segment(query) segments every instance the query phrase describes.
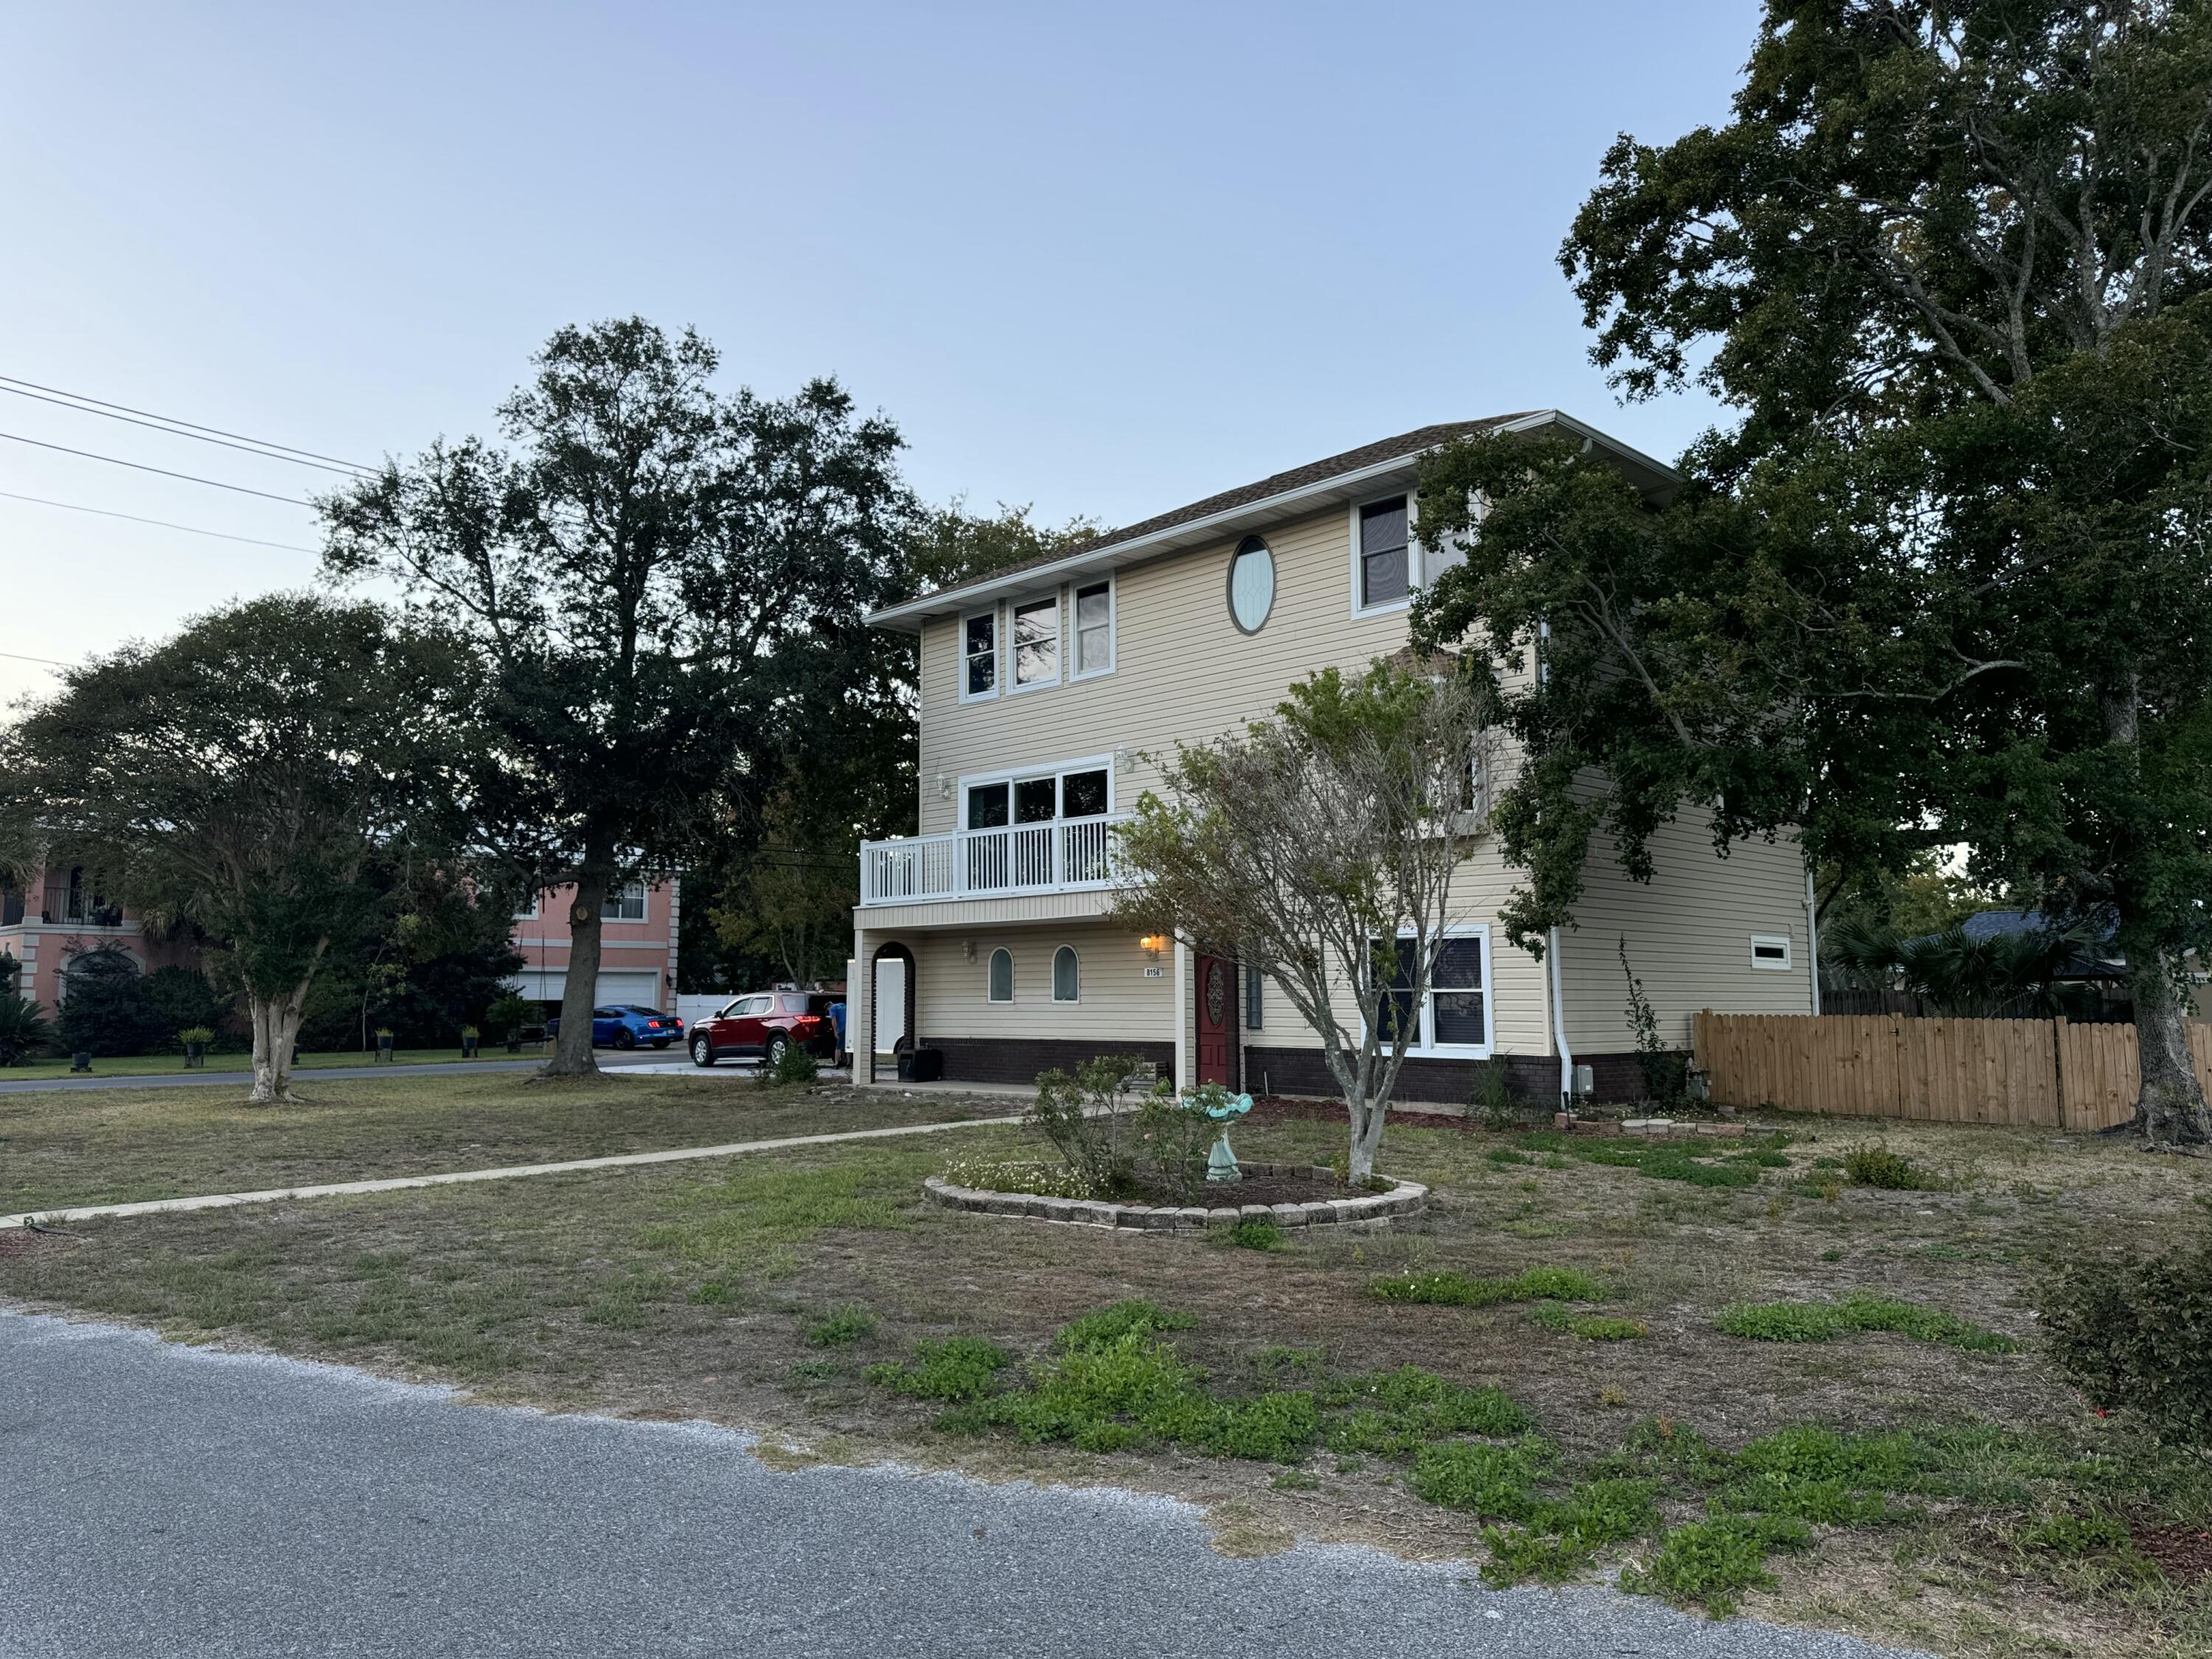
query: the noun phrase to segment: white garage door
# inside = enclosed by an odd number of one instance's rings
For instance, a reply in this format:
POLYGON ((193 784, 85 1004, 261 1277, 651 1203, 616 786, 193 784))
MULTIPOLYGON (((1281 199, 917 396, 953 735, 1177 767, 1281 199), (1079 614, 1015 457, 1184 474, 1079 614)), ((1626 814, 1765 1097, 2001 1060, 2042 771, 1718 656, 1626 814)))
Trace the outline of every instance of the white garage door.
MULTIPOLYGON (((633 1004, 653 1007, 660 1006, 661 976, 657 972, 633 970, 600 973, 596 983, 596 1005, 633 1004)), ((565 993, 566 972, 560 969, 527 969, 508 983, 528 1000, 559 1004, 565 993)))

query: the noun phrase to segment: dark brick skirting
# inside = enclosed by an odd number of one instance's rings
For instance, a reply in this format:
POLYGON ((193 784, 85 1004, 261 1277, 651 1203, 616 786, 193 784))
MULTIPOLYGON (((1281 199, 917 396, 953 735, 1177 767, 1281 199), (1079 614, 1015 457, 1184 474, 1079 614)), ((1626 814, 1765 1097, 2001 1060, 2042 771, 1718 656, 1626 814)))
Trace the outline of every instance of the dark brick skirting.
MULTIPOLYGON (((1326 1097, 1337 1096, 1340 1091, 1319 1049, 1249 1047, 1245 1049, 1247 1083, 1251 1091, 1326 1097)), ((1400 1100, 1464 1104, 1474 1096, 1482 1061, 1408 1057, 1401 1072, 1395 1097, 1400 1100)), ((1643 1078, 1637 1054, 1628 1054, 1577 1055, 1577 1062, 1593 1066, 1596 1098, 1611 1101, 1635 1100, 1643 1095, 1643 1078)), ((1553 1055, 1499 1055, 1508 1066, 1514 1091, 1522 1097, 1548 1104, 1559 1097, 1559 1066, 1553 1055)))
POLYGON ((929 1037, 924 1044, 943 1052, 945 1079, 1029 1085, 1044 1071, 1055 1068, 1069 1071, 1099 1054, 1132 1055, 1155 1064, 1163 1076, 1170 1073, 1175 1062, 1175 1046, 1172 1042, 929 1037))

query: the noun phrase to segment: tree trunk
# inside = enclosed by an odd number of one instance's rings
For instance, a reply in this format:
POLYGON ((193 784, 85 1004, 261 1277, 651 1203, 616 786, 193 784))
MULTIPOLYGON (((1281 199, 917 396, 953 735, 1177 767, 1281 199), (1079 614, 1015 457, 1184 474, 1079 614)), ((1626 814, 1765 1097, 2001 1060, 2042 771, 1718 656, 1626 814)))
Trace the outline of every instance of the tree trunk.
POLYGON ((2159 959, 2133 974, 2140 1085, 2134 1126, 2152 1140, 2201 1145, 2212 1140, 2212 1115, 2196 1075, 2189 1040, 2187 1009, 2168 961, 2159 959))
MULTIPOLYGON (((2130 951, 2130 976, 2134 994, 2140 1080, 2134 1126, 2151 1139, 2203 1143, 2212 1139, 2212 1118, 2191 1060, 2185 1008, 2171 960, 2163 957, 2130 951)), ((2140 680, 2133 672, 2100 693, 2100 708, 2108 746, 2134 749, 2139 743, 2140 680)), ((2131 754, 2126 758, 2131 768, 2139 763, 2131 754)))
POLYGON ((289 1089, 293 1057, 309 981, 303 980, 290 991, 277 998, 248 992, 248 1009, 253 1039, 252 1079, 249 1104, 293 1103, 297 1100, 289 1089))
POLYGON ((1369 1100, 1363 1112, 1353 1112, 1347 1169, 1349 1180, 1355 1184, 1372 1176, 1374 1162, 1382 1136, 1386 1110, 1384 1103, 1369 1100))
POLYGON ((602 908, 611 884, 611 874, 603 864, 589 862, 576 883, 569 919, 570 943, 555 1053, 539 1075, 550 1077, 591 1076, 598 1073, 592 1038, 597 981, 602 955, 602 908))

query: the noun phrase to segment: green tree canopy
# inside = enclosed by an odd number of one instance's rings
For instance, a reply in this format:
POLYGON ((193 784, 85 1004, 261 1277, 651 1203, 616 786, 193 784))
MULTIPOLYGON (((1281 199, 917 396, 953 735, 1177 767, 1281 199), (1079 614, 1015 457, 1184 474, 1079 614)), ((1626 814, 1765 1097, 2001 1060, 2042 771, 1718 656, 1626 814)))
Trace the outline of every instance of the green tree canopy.
POLYGON ((0 738, 0 818, 36 838, 55 861, 82 865, 104 892, 132 906, 155 927, 194 927, 205 935, 215 977, 243 994, 254 1037, 253 1101, 284 1099, 302 1003, 331 952, 350 951, 371 923, 376 899, 361 877, 370 860, 438 842, 450 830, 466 788, 451 766, 465 744, 460 730, 473 699, 465 658, 434 632, 397 625, 374 606, 334 605, 309 595, 275 595, 210 613, 160 647, 135 645, 64 673, 62 686, 0 738))
POLYGON ((1644 503, 1583 456, 1472 443, 1440 459, 1423 483, 1425 532, 1464 538, 1474 554, 1425 607, 1429 635, 1454 641, 1477 628, 1510 657, 1542 649, 1547 674, 1509 684, 1506 718, 1530 753, 1503 817, 1533 873, 1510 919, 1520 930, 1571 914, 1590 831, 1602 825, 1640 874, 1650 831, 1686 801, 1714 805, 1717 842, 1798 827, 1816 860, 1899 867, 1919 847, 1965 842, 1972 876, 2067 921, 2112 924, 2135 972, 2146 1128, 2203 1139, 2212 1126, 2188 1059, 2180 988, 2186 952, 2212 945, 2212 773, 2204 744, 2212 610, 2212 14, 2197 5, 1771 0, 1730 123, 1656 148, 1622 137, 1561 254, 1599 337, 1594 354, 1634 397, 1699 379, 1743 416, 1692 450, 1674 500, 1644 503))
POLYGON ((898 590, 912 505, 894 466, 901 441, 889 420, 856 416, 852 398, 832 380, 814 380, 785 400, 712 387, 719 357, 705 340, 632 319, 558 331, 535 360, 538 374, 499 409, 504 448, 475 439, 439 443, 325 501, 327 568, 343 578, 379 573, 398 581, 409 604, 465 631, 488 667, 488 738, 476 775, 484 845, 520 885, 575 887, 561 1038, 550 1071, 588 1072, 603 898, 625 879, 658 878, 756 836, 766 793, 793 756, 875 752, 902 732, 902 658, 861 614, 898 590))

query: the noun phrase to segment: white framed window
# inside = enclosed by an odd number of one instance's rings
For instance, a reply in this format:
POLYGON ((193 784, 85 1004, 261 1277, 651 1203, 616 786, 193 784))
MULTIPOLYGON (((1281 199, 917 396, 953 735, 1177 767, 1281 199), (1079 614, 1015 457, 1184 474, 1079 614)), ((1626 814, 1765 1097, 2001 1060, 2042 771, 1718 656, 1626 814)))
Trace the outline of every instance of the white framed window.
POLYGON ((533 892, 526 904, 514 913, 513 920, 537 920, 540 917, 542 894, 533 892))
POLYGON ((999 619, 996 607, 988 611, 963 615, 960 622, 961 673, 959 696, 963 702, 995 696, 999 689, 999 619))
POLYGON ((1403 933, 1395 942, 1397 970, 1382 999, 1386 1034, 1403 1031, 1410 1039, 1405 1051, 1410 1055, 1488 1059, 1494 1049, 1494 1030, 1489 996, 1492 975, 1487 925, 1448 927, 1441 941, 1428 994, 1416 1006, 1412 994, 1415 962, 1415 940, 1403 933))
POLYGON ((1791 939, 1788 934, 1781 935, 1752 935, 1749 939, 1751 963, 1753 968, 1774 970, 1789 970, 1792 964, 1791 939))
POLYGON ((1011 1004, 1014 999, 1014 967, 1011 950, 1000 946, 991 952, 987 967, 987 1000, 995 1004, 1011 1004))
POLYGON ((961 830, 981 830, 1065 819, 1104 817, 1113 812, 1114 760, 1109 753, 1030 768, 963 775, 957 780, 961 830))
POLYGON ((1062 945, 1054 952, 1052 967, 1052 1000, 1056 1003, 1075 1003, 1079 1001, 1079 962, 1078 953, 1073 946, 1062 945))
POLYGON ((1413 582, 1410 495, 1401 494, 1353 505, 1351 509, 1352 611, 1356 617, 1402 609, 1410 604, 1413 582))
POLYGON ((1115 580, 1110 575, 1103 580, 1075 586, 1072 598, 1073 641, 1070 679, 1084 679, 1112 672, 1115 666, 1116 593, 1115 580))
POLYGON ((1258 967, 1248 964, 1244 969, 1243 1024, 1248 1030, 1261 1030, 1264 1029, 1263 1000, 1264 975, 1258 967))
POLYGON ((1270 616, 1276 595, 1276 576, 1273 552, 1265 538, 1252 534, 1243 538, 1231 561, 1228 580, 1228 604, 1232 623, 1240 634, 1256 635, 1270 616))
POLYGON ((601 921, 641 921, 646 919, 647 910, 646 888, 643 880, 640 879, 626 883, 617 890, 610 894, 602 903, 601 921))
POLYGON ((1060 678, 1060 605, 1057 592, 1051 596, 1013 605, 1010 630, 1013 663, 1012 690, 1019 691, 1058 684, 1060 678))

